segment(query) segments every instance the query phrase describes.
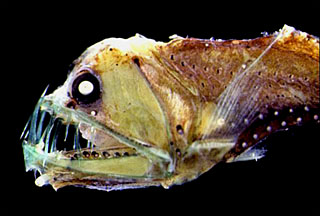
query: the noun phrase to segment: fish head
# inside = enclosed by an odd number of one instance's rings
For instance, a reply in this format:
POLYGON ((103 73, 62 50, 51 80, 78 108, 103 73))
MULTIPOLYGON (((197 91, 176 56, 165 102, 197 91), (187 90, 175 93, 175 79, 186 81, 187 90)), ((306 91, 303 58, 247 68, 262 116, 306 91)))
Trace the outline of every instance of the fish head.
POLYGON ((68 185, 82 186, 104 190, 109 190, 140 187, 151 185, 158 185, 173 172, 173 161, 170 155, 170 148, 165 117, 160 105, 152 91, 149 84, 139 69, 139 59, 137 55, 141 56, 150 52, 150 47, 154 47, 156 42, 137 35, 127 40, 121 39, 108 39, 90 47, 75 61, 74 68, 69 74, 65 83, 51 94, 47 95, 42 95, 31 117, 23 143, 26 169, 38 170, 40 174, 35 183, 40 186, 50 184, 56 189, 68 185), (142 42, 144 46, 136 46, 142 42))
MULTIPOLYGON (((221 162, 236 161, 238 157, 273 133, 292 127, 310 123, 319 123, 319 39, 290 27, 285 26, 281 32, 251 40, 240 40, 219 41, 176 37, 168 43, 158 42, 138 35, 127 39, 112 38, 104 40, 88 48, 74 63, 74 68, 69 74, 65 83, 51 94, 41 96, 38 103, 22 136, 26 170, 38 170, 40 174, 35 183, 40 186, 50 184, 56 189, 69 185, 106 190, 112 190, 163 185, 165 189, 174 184, 181 184, 196 178, 221 162)), ((254 150, 254 154, 247 152, 246 157, 259 158, 254 150)))

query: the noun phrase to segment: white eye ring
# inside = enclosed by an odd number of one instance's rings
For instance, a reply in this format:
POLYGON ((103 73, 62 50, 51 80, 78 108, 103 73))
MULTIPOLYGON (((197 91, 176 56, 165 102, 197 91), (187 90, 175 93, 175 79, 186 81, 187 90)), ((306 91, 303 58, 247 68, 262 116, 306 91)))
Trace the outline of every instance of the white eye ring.
POLYGON ((79 85, 78 88, 79 92, 83 95, 88 95, 93 92, 94 88, 93 84, 89 81, 85 80, 86 81, 82 81, 79 85))

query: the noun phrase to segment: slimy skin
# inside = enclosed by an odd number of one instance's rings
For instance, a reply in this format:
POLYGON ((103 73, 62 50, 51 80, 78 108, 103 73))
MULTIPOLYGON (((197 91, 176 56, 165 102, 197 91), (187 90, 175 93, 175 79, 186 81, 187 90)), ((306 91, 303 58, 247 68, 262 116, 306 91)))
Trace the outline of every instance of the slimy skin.
POLYGON ((77 60, 65 83, 50 95, 41 97, 24 135, 23 146, 27 170, 34 169, 40 171, 41 175, 36 181, 37 185, 51 184, 55 189, 68 185, 72 185, 103 190, 112 190, 162 185, 167 188, 174 184, 178 184, 195 179, 218 163, 234 161, 272 133, 292 127, 307 124, 319 124, 319 39, 286 25, 279 33, 250 40, 237 40, 219 41, 177 37, 167 43, 159 42, 137 35, 128 39, 110 38, 89 47, 77 60), (75 126, 73 149, 63 150, 58 148, 58 134, 68 134, 68 127, 60 133, 57 124, 75 126), (50 120, 46 126, 43 119, 49 112, 50 120), (85 146, 79 143, 80 136, 89 143, 85 146))

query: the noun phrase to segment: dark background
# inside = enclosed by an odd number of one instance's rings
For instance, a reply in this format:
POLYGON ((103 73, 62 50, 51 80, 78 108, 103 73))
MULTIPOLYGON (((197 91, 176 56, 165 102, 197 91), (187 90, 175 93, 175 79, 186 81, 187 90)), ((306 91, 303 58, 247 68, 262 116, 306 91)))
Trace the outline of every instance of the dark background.
POLYGON ((261 36, 264 31, 271 33, 280 29, 286 24, 319 37, 319 27, 316 21, 317 13, 311 2, 293 7, 286 5, 282 7, 271 5, 235 4, 227 1, 225 5, 185 3, 174 7, 170 4, 162 3, 122 2, 118 5, 99 5, 86 3, 82 5, 68 5, 6 5, 1 9, 8 14, 2 16, 2 44, 5 59, 2 63, 2 104, 3 128, 1 133, 2 139, 2 169, 1 176, 2 194, 5 198, 4 206, 15 205, 10 211, 16 211, 25 206, 25 211, 37 212, 37 209, 68 209, 72 211, 82 211, 112 213, 139 212, 164 213, 197 211, 200 215, 204 210, 214 214, 218 210, 226 213, 239 211, 258 214, 268 210, 275 213, 280 209, 285 212, 298 210, 315 212, 319 204, 319 150, 319 126, 310 126, 275 135, 266 140, 267 156, 261 160, 228 164, 220 164, 194 181, 167 190, 155 187, 151 188, 109 192, 70 187, 63 188, 56 192, 50 186, 38 187, 34 184, 33 172, 25 173, 21 144, 19 137, 39 97, 48 84, 50 84, 49 93, 65 81, 69 65, 89 46, 106 38, 113 37, 127 38, 137 33, 156 40, 169 41, 168 37, 174 34, 184 37, 235 39, 249 39, 261 36))

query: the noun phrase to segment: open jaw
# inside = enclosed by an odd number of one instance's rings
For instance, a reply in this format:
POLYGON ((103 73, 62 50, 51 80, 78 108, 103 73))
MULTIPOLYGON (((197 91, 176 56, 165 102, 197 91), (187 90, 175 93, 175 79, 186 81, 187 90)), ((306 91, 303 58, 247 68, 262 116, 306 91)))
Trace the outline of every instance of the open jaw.
POLYGON ((95 120, 89 115, 83 112, 72 109, 56 104, 48 97, 44 96, 45 92, 40 98, 21 136, 22 140, 23 149, 26 171, 32 170, 37 171, 41 174, 35 181, 36 185, 40 186, 51 184, 56 190, 62 187, 69 185, 105 190, 113 190, 142 187, 156 185, 160 185, 162 179, 167 178, 170 174, 170 168, 172 165, 169 155, 159 149, 155 149, 142 143, 134 139, 126 137, 116 132, 95 120), (110 145, 96 146, 94 137, 96 130, 119 142, 119 145, 110 145), (89 129, 91 138, 83 134, 81 128, 89 129))

